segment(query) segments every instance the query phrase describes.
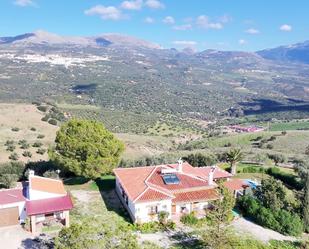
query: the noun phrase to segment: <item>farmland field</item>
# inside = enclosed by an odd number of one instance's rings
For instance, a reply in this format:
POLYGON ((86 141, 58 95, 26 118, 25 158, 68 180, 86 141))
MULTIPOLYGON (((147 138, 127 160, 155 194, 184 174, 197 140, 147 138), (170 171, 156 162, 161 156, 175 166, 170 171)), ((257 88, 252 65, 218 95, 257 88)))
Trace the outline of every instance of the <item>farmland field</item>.
POLYGON ((0 108, 0 163, 7 162, 11 153, 15 152, 19 155, 19 160, 24 162, 31 161, 46 160, 48 157, 46 152, 42 155, 35 153, 39 148, 31 146, 36 142, 42 143, 42 148, 47 149, 50 144, 54 141, 58 127, 42 121, 41 120, 44 114, 37 110, 36 106, 28 104, 9 104, 1 103, 0 108), (7 146, 4 144, 9 140, 13 141, 14 151, 7 151, 7 146), (21 140, 26 140, 28 147, 27 149, 21 149, 18 143, 21 140), (31 158, 22 156, 23 151, 30 151, 32 155, 31 158), (38 138, 40 134, 42 138, 38 138))
POLYGON ((300 130, 309 129, 309 120, 300 121, 296 120, 298 121, 282 122, 280 122, 271 124, 270 129, 270 131, 276 131, 293 130, 300 130))

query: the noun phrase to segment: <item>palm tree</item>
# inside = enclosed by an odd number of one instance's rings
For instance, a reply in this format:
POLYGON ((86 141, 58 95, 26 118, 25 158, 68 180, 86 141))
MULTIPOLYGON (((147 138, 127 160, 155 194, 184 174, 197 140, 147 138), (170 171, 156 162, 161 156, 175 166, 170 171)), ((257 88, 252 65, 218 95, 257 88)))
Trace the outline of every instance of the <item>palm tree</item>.
POLYGON ((230 163, 231 174, 232 173, 234 175, 238 172, 236 171, 237 163, 242 160, 243 156, 241 149, 233 148, 235 149, 231 149, 226 155, 226 161, 230 163))

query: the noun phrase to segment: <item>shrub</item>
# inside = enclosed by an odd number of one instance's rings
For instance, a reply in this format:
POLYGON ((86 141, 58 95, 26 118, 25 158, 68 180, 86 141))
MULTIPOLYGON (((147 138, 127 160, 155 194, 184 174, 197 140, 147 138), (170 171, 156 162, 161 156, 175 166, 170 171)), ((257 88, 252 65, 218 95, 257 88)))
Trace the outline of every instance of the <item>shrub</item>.
POLYGON ((41 148, 39 148, 36 152, 36 153, 41 155, 45 154, 46 150, 47 149, 41 148))
POLYGON ((282 131, 281 133, 284 137, 287 133, 287 131, 282 131))
POLYGON ((184 214, 181 218, 180 220, 183 224, 188 225, 196 225, 198 222, 198 218, 196 217, 194 212, 192 212, 188 214, 184 214))
POLYGON ((44 144, 41 142, 37 142, 33 143, 32 147, 40 147, 44 144))
POLYGON ((21 154, 25 157, 27 157, 31 158, 32 157, 32 153, 29 151, 25 151, 21 154))
POLYGON ((19 158, 18 154, 15 152, 13 153, 9 156, 9 158, 10 160, 17 161, 19 158))
POLYGON ((242 211, 244 216, 253 219, 256 223, 260 225, 274 230, 284 234, 289 235, 297 236, 301 234, 303 230, 303 225, 300 218, 297 214, 293 214, 283 209, 276 210, 274 211, 268 208, 264 207, 260 201, 253 197, 249 196, 242 196, 238 201, 238 206, 242 211))
POLYGON ((146 223, 135 223, 134 225, 134 229, 143 233, 154 233, 160 231, 160 226, 159 222, 148 222, 146 223))
POLYGON ((32 131, 36 131, 36 128, 35 127, 31 127, 30 130, 32 131))
POLYGON ((160 211, 158 214, 158 219, 161 224, 165 224, 167 221, 167 219, 169 215, 169 213, 165 211, 160 211))
POLYGON ((49 115, 45 115, 45 116, 41 118, 41 121, 47 122, 49 120, 50 116, 49 115))
POLYGON ((14 145, 14 141, 12 140, 7 140, 4 145, 7 146, 14 145))
POLYGON ((276 140, 276 136, 272 136, 267 140, 270 141, 275 141, 276 140))
POLYGON ((41 103, 37 101, 33 101, 32 104, 38 106, 42 105, 41 104, 41 103))
POLYGON ((267 144, 266 148, 272 150, 274 148, 273 144, 267 144))
POLYGON ((301 190, 303 187, 303 186, 302 182, 297 179, 296 176, 284 173, 283 171, 282 173, 278 167, 271 167, 266 170, 266 173, 272 176, 276 179, 281 180, 283 183, 288 185, 292 187, 297 190, 301 190))
POLYGON ((47 171, 42 175, 47 178, 58 179, 59 177, 58 173, 56 171, 51 170, 47 171))
POLYGON ((37 107, 38 110, 42 112, 46 112, 48 108, 47 106, 43 106, 41 105, 37 107))
POLYGON ((243 168, 243 171, 241 172, 246 173, 258 173, 258 172, 262 173, 266 170, 262 167, 251 166, 243 168))
POLYGON ((17 127, 13 127, 11 130, 15 132, 18 132, 20 129, 17 127))
POLYGON ((37 139, 43 139, 45 136, 46 135, 40 134, 37 136, 37 139))
POLYGON ((30 146, 27 142, 26 143, 22 143, 20 147, 22 149, 28 149, 30 146))
POLYGON ((206 155, 208 154, 197 153, 195 154, 190 154, 182 159, 184 159, 186 161, 190 164, 195 167, 199 167, 203 166, 212 165, 216 163, 217 161, 216 157, 212 154, 206 155))
POLYGON ((24 164, 20 162, 11 162, 9 163, 8 163, 1 165, 0 170, 0 175, 3 174, 14 174, 18 176, 20 179, 23 175, 24 168, 24 164))
POLYGON ((57 120, 53 119, 50 119, 49 121, 48 119, 48 123, 52 125, 57 125, 57 120))
POLYGON ((0 175, 0 183, 6 188, 11 188, 15 187, 16 183, 18 179, 18 176, 15 174, 4 174, 0 175))
POLYGON ((15 150, 16 146, 14 145, 11 145, 7 146, 6 150, 9 151, 13 152, 15 150))
POLYGON ((285 156, 281 154, 268 154, 269 159, 273 160, 277 166, 278 163, 284 163, 286 160, 285 156))

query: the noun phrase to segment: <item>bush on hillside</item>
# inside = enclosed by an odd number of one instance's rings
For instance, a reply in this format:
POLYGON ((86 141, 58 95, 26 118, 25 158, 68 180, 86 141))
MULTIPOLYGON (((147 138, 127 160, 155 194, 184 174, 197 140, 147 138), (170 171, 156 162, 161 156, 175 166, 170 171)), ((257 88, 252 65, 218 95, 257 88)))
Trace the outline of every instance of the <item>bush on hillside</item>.
POLYGON ((262 206, 261 202, 253 197, 249 196, 242 196, 238 201, 238 206, 242 211, 244 216, 253 219, 256 223, 260 225, 271 229, 287 235, 297 236, 301 234, 303 230, 303 226, 302 222, 300 218, 297 214, 294 214, 283 209, 278 210, 274 211, 268 208, 262 206))
POLYGON ((9 157, 9 159, 13 161, 17 161, 19 158, 18 154, 15 152, 13 152, 9 157))
POLYGON ((37 107, 38 110, 42 112, 46 112, 48 109, 48 107, 47 106, 43 106, 41 105, 37 107))
POLYGON ((57 123, 57 120, 53 119, 49 119, 51 120, 48 120, 48 123, 52 125, 55 125, 56 127, 57 123))

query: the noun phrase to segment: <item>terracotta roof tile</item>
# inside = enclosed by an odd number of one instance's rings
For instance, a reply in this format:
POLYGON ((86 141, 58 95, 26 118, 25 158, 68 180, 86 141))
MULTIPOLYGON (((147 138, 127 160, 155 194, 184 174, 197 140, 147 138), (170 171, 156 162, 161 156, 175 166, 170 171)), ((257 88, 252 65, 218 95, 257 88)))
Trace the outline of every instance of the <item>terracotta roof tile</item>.
POLYGON ((188 192, 176 193, 175 195, 175 199, 171 200, 175 203, 183 202, 187 202, 204 201, 215 200, 219 198, 219 194, 217 193, 216 189, 207 189, 209 190, 192 191, 188 192))
POLYGON ((148 167, 124 168, 118 168, 113 170, 115 174, 119 180, 121 185, 125 190, 131 200, 133 200, 139 196, 147 187, 145 183, 145 181, 152 171, 154 170, 155 166, 150 166, 148 167))
POLYGON ((32 190, 34 190, 51 193, 63 195, 67 194, 66 193, 64 186, 61 180, 57 180, 43 177, 36 176, 33 176, 29 177, 29 185, 32 190))
MULTIPOLYGON (((119 168, 114 170, 115 175, 126 192, 129 198, 133 201, 142 201, 158 199, 165 199, 169 198, 175 194, 181 192, 185 192, 189 194, 182 194, 181 196, 186 196, 194 199, 196 195, 199 198, 211 199, 216 197, 216 191, 212 189, 204 189, 210 187, 207 180, 210 167, 196 168, 187 163, 183 163, 182 172, 173 172, 180 180, 179 184, 174 184, 168 185, 164 183, 161 173, 161 169, 177 169, 178 164, 174 164, 129 168, 119 168)), ((229 177, 230 174, 222 170, 216 169, 215 173, 215 177, 221 178, 222 177, 229 177)))
POLYGON ((179 173, 178 172, 174 173, 178 178, 179 180, 179 184, 173 184, 169 185, 165 184, 161 174, 161 168, 163 167, 158 167, 149 178, 148 181, 149 182, 155 185, 163 188, 170 191, 177 190, 186 189, 196 187, 201 187, 208 186, 208 182, 204 180, 193 177, 185 174, 179 173))
MULTIPOLYGON (((233 175, 226 171, 221 169, 222 168, 216 167, 215 166, 214 175, 214 180, 222 178, 228 178, 233 176, 233 175)), ((205 167, 201 167, 195 168, 195 171, 197 175, 203 178, 208 179, 209 172, 211 171, 211 166, 207 166, 205 167)))
POLYGON ((137 198, 136 202, 143 202, 159 200, 172 199, 173 197, 163 193, 150 188, 148 188, 141 196, 137 198))
POLYGON ((232 179, 230 180, 229 180, 225 182, 224 181, 224 186, 230 190, 232 191, 241 190, 245 189, 245 188, 249 187, 249 185, 245 183, 245 181, 241 179, 232 179))

